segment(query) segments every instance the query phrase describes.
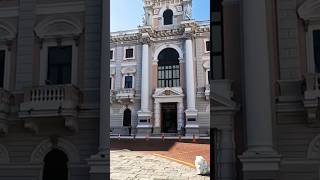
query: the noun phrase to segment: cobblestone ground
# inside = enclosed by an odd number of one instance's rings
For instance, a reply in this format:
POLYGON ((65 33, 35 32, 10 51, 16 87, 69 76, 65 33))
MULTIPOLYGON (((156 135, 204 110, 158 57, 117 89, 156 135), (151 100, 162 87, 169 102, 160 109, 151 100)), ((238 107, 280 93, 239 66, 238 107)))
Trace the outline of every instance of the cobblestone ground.
POLYGON ((211 178, 208 176, 204 176, 196 175, 196 170, 187 166, 159 157, 149 154, 144 154, 127 150, 114 150, 110 152, 111 168, 110 166, 111 180, 208 180, 211 178))

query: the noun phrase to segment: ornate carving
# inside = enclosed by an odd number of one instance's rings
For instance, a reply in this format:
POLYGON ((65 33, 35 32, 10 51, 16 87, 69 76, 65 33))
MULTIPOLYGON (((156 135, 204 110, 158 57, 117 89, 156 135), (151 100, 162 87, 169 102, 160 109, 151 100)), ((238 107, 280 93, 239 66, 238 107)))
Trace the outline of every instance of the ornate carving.
POLYGON ((189 3, 185 5, 184 8, 184 19, 189 20, 192 18, 192 8, 190 4, 189 3))

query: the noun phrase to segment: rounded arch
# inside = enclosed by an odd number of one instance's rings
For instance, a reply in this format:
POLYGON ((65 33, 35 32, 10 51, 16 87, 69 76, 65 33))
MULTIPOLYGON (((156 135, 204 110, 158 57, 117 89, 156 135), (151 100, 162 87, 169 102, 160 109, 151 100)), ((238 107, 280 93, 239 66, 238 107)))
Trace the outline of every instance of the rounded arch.
POLYGON ((9 163, 10 161, 9 155, 8 151, 6 147, 0 144, 0 164, 2 164, 9 163))
POLYGON ((47 139, 41 142, 32 152, 30 162, 35 163, 43 163, 45 156, 53 149, 57 149, 62 151, 66 154, 68 158, 70 163, 80 162, 80 158, 79 153, 77 149, 74 144, 65 139, 59 138, 58 137, 57 142, 55 146, 50 139, 47 139))
POLYGON ((159 11, 158 15, 161 16, 163 16, 163 14, 166 10, 170 9, 173 13, 173 17, 174 16, 178 14, 178 12, 175 6, 170 5, 167 7, 162 7, 159 11))
POLYGON ((0 21, 0 40, 7 39, 5 40, 9 39, 12 39, 16 37, 16 28, 10 24, 6 22, 2 21, 0 21))
POLYGON ((55 148, 53 149, 47 153, 44 159, 44 165, 42 175, 42 179, 45 180, 57 179, 62 180, 67 180, 68 178, 68 162, 69 160, 66 154, 62 151, 58 149, 55 148))
POLYGON ((35 30, 36 34, 40 37, 42 38, 47 36, 66 35, 77 36, 81 34, 83 27, 81 23, 81 22, 76 19, 69 17, 50 17, 43 20, 36 25, 35 30))
POLYGON ((131 126, 132 116, 132 111, 128 108, 127 107, 124 111, 123 116, 123 120, 122 125, 125 126, 131 126))
POLYGON ((169 25, 173 24, 173 11, 170 9, 166 9, 163 13, 163 24, 165 25, 169 25))
POLYGON ((307 158, 310 159, 316 160, 320 160, 320 134, 313 138, 313 139, 310 143, 308 147, 307 158))
POLYGON ((174 44, 163 44, 156 48, 154 55, 154 61, 158 62, 158 57, 161 51, 167 48, 171 48, 176 50, 178 52, 179 56, 179 58, 180 62, 183 58, 183 53, 181 49, 178 45, 174 44))
POLYGON ((134 107, 132 105, 128 105, 128 106, 123 105, 119 110, 119 114, 123 114, 126 109, 130 109, 133 114, 134 111, 134 107))
POLYGON ((177 51, 175 49, 171 48, 166 48, 162 50, 159 54, 157 60, 158 58, 158 63, 159 67, 160 65, 171 64, 177 64, 178 66, 179 62, 179 55, 177 51))

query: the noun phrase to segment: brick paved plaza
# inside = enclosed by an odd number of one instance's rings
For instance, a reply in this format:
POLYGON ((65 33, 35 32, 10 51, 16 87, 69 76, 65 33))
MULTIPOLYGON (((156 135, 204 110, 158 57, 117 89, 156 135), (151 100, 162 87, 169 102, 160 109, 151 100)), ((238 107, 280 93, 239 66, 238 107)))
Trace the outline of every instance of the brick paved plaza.
POLYGON ((117 180, 124 179, 173 179, 171 180, 178 179, 196 179, 194 180, 210 179, 210 176, 202 176, 196 175, 196 171, 194 165, 195 155, 202 155, 210 164, 210 147, 209 140, 197 140, 195 144, 190 140, 173 140, 149 139, 150 140, 138 139, 135 140, 131 139, 111 139, 111 165, 110 169, 111 173, 111 179, 117 180))

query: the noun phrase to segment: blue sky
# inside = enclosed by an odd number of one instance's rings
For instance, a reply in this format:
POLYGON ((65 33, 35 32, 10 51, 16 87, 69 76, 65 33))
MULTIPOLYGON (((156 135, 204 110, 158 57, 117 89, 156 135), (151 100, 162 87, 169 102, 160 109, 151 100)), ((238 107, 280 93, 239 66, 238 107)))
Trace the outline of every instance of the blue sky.
MULTIPOLYGON (((111 10, 110 13, 111 18, 110 19, 110 30, 111 32, 123 30, 136 29, 138 25, 142 25, 142 18, 144 14, 143 5, 143 0, 111 0, 110 3, 111 10)), ((192 11, 192 13, 193 19, 198 20, 209 20, 210 16, 210 0, 193 0, 192 11)))

